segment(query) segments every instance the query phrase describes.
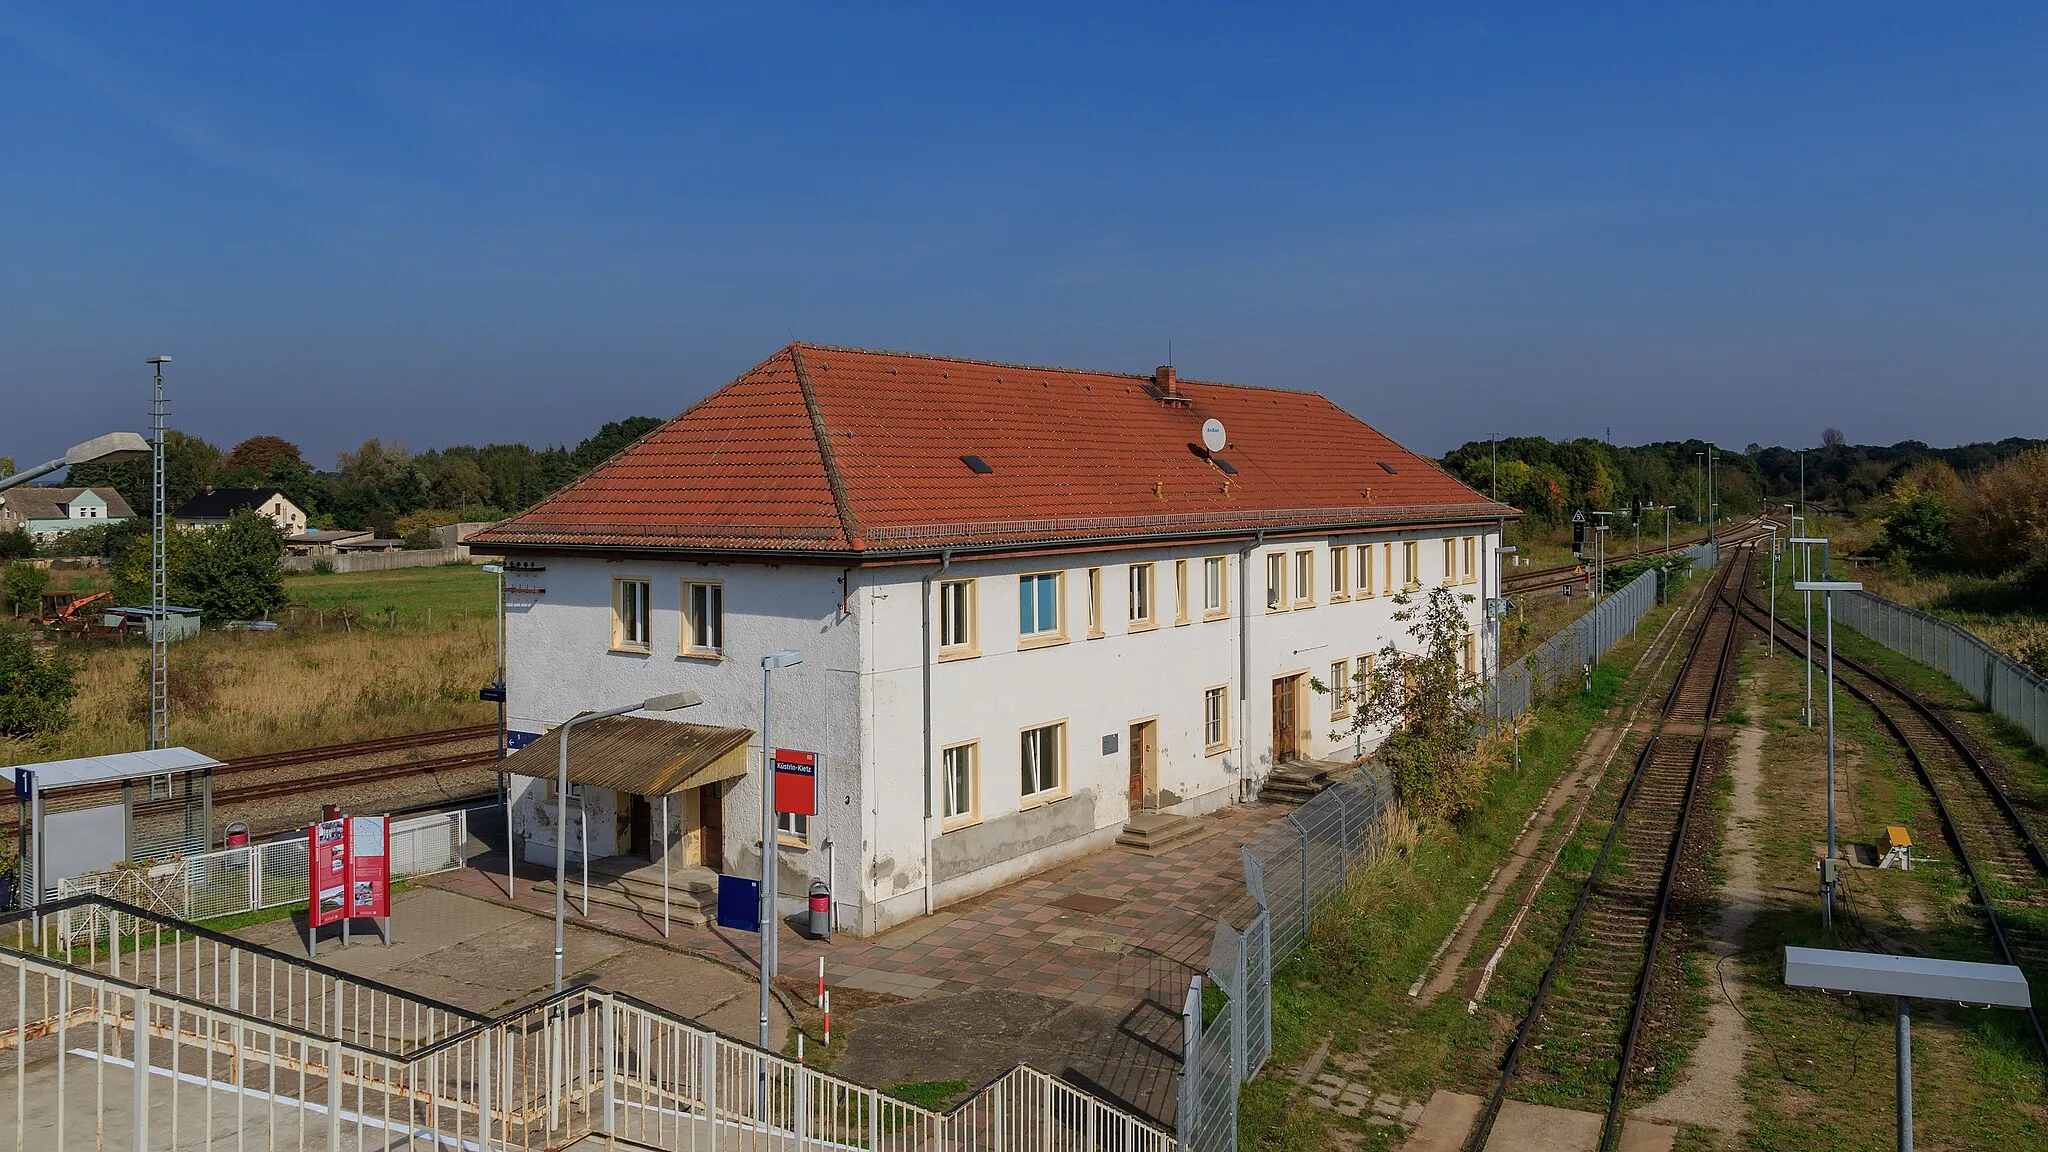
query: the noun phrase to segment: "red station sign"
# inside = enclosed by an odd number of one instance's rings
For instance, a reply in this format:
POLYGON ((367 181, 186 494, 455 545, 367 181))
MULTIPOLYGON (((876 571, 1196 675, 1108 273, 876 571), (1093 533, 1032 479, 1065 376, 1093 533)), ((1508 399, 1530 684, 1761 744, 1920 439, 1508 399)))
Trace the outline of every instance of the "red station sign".
POLYGON ((817 799, 818 758, 816 753, 777 748, 773 753, 775 810, 779 812, 810 816, 817 815, 817 799))
MULTIPOLYGON (((309 827, 309 953, 315 950, 318 929, 332 923, 344 923, 361 917, 387 921, 390 916, 390 865, 387 816, 339 817, 318 822, 309 827)), ((388 923, 380 923, 380 931, 388 945, 388 923)))

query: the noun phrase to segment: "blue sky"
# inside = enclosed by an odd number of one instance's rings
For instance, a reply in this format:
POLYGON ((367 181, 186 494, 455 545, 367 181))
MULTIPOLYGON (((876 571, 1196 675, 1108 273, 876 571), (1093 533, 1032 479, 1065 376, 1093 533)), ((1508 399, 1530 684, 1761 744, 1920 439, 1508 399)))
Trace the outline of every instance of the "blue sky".
POLYGON ((574 442, 607 418, 674 413, 791 339, 1138 372, 1172 356, 1185 376, 1320 390, 1422 451, 1495 432, 1812 444, 1829 424, 1862 441, 1959 441, 2048 433, 2048 9, 2038 5, 1357 5, 1273 12, 1187 5, 684 6, 341 6, 16 6, 0 3, 0 453, 37 460, 105 427, 141 425, 148 354, 169 353, 177 423, 224 444, 260 432, 298 440, 316 466, 370 434, 424 446, 498 439, 574 442))

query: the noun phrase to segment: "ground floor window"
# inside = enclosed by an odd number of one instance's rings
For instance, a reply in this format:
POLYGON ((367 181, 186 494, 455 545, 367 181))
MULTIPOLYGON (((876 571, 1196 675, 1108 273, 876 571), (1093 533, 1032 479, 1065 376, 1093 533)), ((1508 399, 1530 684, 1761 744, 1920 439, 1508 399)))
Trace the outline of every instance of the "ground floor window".
POLYGON ((1024 731, 1021 736, 1021 793, 1024 801, 1051 797, 1063 791, 1063 758, 1064 724, 1052 724, 1024 731))
POLYGON ((1227 709, 1227 686, 1217 686, 1204 691, 1204 741, 1206 749, 1212 753, 1226 746, 1228 740, 1227 709))
POLYGON ((943 793, 942 822, 945 827, 963 826, 978 821, 978 744, 971 742, 945 747, 941 752, 943 793))
POLYGON ((809 847, 811 816, 801 814, 777 812, 778 841, 794 846, 809 847))

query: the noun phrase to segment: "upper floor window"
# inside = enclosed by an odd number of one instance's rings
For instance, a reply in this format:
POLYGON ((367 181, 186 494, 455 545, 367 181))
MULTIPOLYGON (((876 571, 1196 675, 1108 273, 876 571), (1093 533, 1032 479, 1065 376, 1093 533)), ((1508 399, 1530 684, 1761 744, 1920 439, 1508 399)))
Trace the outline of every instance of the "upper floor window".
POLYGON ((722 607, 722 584, 715 582, 685 582, 684 587, 684 637, 686 654, 721 655, 723 646, 722 607))
POLYGON ((1381 545, 1382 592, 1389 594, 1393 593, 1393 575, 1394 571, 1393 542, 1388 540, 1381 545))
POLYGON ((1027 730, 1022 733, 1020 758, 1021 794, 1024 801, 1049 798, 1061 792, 1064 784, 1063 763, 1065 724, 1057 723, 1027 730))
POLYGON ((1267 583, 1268 587, 1267 606, 1269 611, 1283 610, 1286 606, 1286 553, 1276 552, 1267 555, 1267 583))
POLYGON ((1458 582, 1457 553, 1457 542, 1455 538, 1446 537, 1443 542, 1444 570, 1443 584, 1450 585, 1458 582))
POLYGON ((1104 635, 1103 627, 1102 588, 1102 570, 1098 567, 1087 569, 1087 633, 1090 638, 1098 638, 1104 635))
POLYGON ((1375 594, 1374 583, 1374 550, 1372 544, 1359 545, 1356 550, 1358 595, 1362 597, 1370 597, 1375 594))
POLYGON ((1341 719, 1349 715, 1353 687, 1349 662, 1345 660, 1337 660, 1330 665, 1329 695, 1331 700, 1331 719, 1341 719))
POLYGON ((1295 602, 1298 607, 1312 606, 1314 602, 1314 552, 1306 549, 1295 552, 1295 602))
POLYGON ((1419 555, 1419 541, 1404 541, 1403 546, 1403 588, 1411 591, 1420 586, 1421 578, 1419 555))
POLYGON ((1349 547, 1339 545, 1331 547, 1330 556, 1330 597, 1333 602, 1348 598, 1349 592, 1349 547))
POLYGON ((1057 637, 1061 634, 1059 573, 1037 573, 1020 576, 1019 621, 1020 638, 1028 639, 1057 637))
POLYGON ((1463 565, 1462 569, 1464 581, 1468 583, 1477 579, 1476 562, 1478 538, 1471 536, 1463 537, 1463 565))
POLYGON ((613 613, 611 647, 615 650, 641 652, 649 651, 650 645, 649 598, 649 582, 641 579, 618 578, 613 581, 613 613))
POLYGON ((1175 604, 1176 610, 1175 622, 1178 626, 1190 623, 1190 609, 1188 560, 1176 560, 1174 565, 1176 598, 1175 604))
POLYGON ((1224 557, 1208 557, 1204 561, 1203 609, 1205 617, 1217 617, 1226 613, 1225 581, 1226 577, 1226 561, 1224 557))
POLYGON ((943 581, 940 586, 940 631, 939 644, 941 649, 970 650, 974 647, 976 636, 974 605, 975 597, 975 582, 971 580, 943 581))
POLYGON ((1154 605, 1154 565, 1149 563, 1129 565, 1129 587, 1128 618, 1131 625, 1148 626, 1155 624, 1154 605))

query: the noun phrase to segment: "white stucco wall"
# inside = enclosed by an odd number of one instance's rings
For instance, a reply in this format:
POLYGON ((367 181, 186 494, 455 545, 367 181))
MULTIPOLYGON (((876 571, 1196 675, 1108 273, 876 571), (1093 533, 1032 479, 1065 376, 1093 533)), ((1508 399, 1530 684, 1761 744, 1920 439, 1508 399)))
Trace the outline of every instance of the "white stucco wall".
MULTIPOLYGON (((976 654, 932 663, 931 809, 927 826, 923 688, 923 581, 936 564, 860 568, 548 557, 544 574, 514 574, 511 585, 547 589, 541 596, 508 595, 508 717, 513 731, 541 732, 574 713, 667 692, 694 689, 706 702, 673 718, 759 730, 762 655, 785 647, 805 650, 805 664, 775 674, 774 743, 821 752, 827 794, 807 850, 784 848, 784 910, 796 909, 809 876, 825 874, 826 842, 834 844, 832 881, 842 926, 868 933, 1112 841, 1128 818, 1128 743, 1131 724, 1150 719, 1158 724, 1154 806, 1193 814, 1247 797, 1272 767, 1272 681, 1296 673, 1327 680, 1331 665, 1407 639, 1377 569, 1373 597, 1356 596, 1331 601, 1330 545, 1394 542, 1418 540, 1423 590, 1443 582, 1442 531, 1270 539, 1261 547, 1154 547, 1027 559, 957 559, 943 579, 975 580, 976 654), (1053 721, 1066 724, 1067 788, 1055 802, 1021 803, 1021 732, 1053 721), (1047 570, 1065 573, 1065 642, 1033 647, 1018 643, 1019 576, 1047 570), (680 656, 682 582, 708 579, 724 584, 725 659, 680 656), (978 741, 979 823, 941 831, 938 800, 941 747, 978 741), (613 578, 645 578, 652 585, 652 653, 609 652, 613 578), (1302 550, 1315 552, 1315 604, 1268 612, 1264 556, 1302 550), (1134 631, 1126 612, 1129 567, 1154 563, 1155 628, 1134 631), (1202 741, 1204 691, 1225 685, 1230 712, 1227 747, 1212 753, 1202 741), (1225 556, 1227 618, 1205 621, 1201 606, 1204 558, 1225 556), (1101 568, 1102 636, 1089 638, 1086 621, 1087 571, 1101 568), (1189 624, 1177 624, 1176 560, 1188 561, 1189 624)), ((750 874, 758 865, 759 743, 748 778, 731 786, 725 798, 726 870, 750 874)), ((1307 756, 1349 755, 1354 744, 1324 695, 1303 691, 1299 724, 1307 756)), ((521 792, 518 820, 533 855, 552 860, 552 819, 537 787, 521 792)), ((1476 580, 1457 588, 1475 598, 1464 610, 1477 631, 1497 533, 1478 534, 1476 580)), ((590 797, 591 852, 615 851, 610 793, 590 797)), ((937 581, 930 597, 937 646, 937 581)))
MULTIPOLYGON (((773 674, 771 738, 777 746, 819 752, 826 793, 807 848, 783 847, 780 885, 787 911, 800 905, 810 876, 824 876, 828 841, 833 842, 835 896, 843 903, 857 890, 858 848, 862 841, 856 675, 858 651, 854 620, 841 612, 840 568, 637 561, 555 556, 532 560, 546 571, 510 574, 509 585, 545 589, 540 596, 507 593, 508 728, 516 732, 541 733, 570 716, 668 692, 696 691, 705 703, 664 718, 754 730, 748 777, 728 783, 724 799, 724 870, 744 874, 757 872, 761 798, 759 779, 763 655, 789 647, 804 651, 805 663, 773 674), (723 659, 681 655, 683 582, 707 580, 723 583, 725 649, 723 659), (651 652, 640 654, 610 651, 612 581, 626 576, 650 581, 651 652)), ((520 780, 514 827, 526 834, 528 854, 553 861, 553 818, 538 781, 520 780)), ((590 851, 599 856, 614 853, 615 817, 609 792, 594 791, 589 800, 590 851)), ((672 829, 684 824, 680 797, 670 805, 672 829)))

